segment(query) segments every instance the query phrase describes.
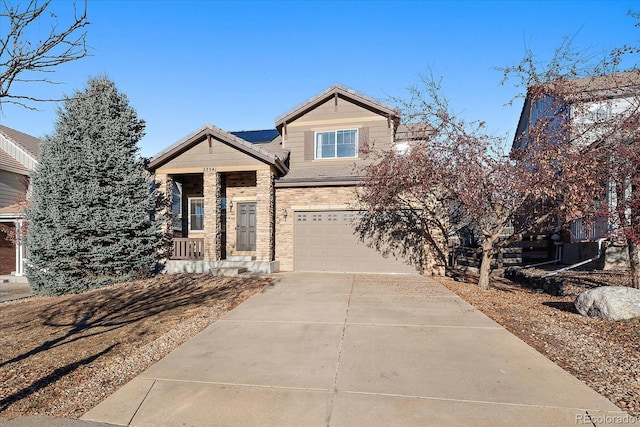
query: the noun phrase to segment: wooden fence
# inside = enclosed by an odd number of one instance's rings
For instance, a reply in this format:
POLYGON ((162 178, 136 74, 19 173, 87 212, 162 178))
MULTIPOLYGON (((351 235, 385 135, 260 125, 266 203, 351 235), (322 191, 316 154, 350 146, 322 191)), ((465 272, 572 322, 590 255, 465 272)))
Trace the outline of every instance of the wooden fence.
MULTIPOLYGON (((545 238, 535 238, 533 239, 520 241, 502 249, 499 253, 494 256, 492 263, 493 268, 507 268, 507 267, 528 265, 547 261, 552 259, 553 253, 551 249, 549 240, 545 238)), ((451 249, 450 254, 450 264, 453 268, 460 267, 471 267, 480 268, 481 254, 479 248, 459 246, 451 249)))

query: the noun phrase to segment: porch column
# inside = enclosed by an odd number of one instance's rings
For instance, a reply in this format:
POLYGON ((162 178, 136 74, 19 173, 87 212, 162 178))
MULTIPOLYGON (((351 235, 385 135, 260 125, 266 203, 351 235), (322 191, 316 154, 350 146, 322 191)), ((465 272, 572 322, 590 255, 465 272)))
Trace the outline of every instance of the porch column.
POLYGON ((15 276, 23 276, 24 274, 25 245, 24 244, 23 231, 24 219, 18 219, 14 221, 15 241, 15 248, 16 252, 15 257, 15 276))
POLYGON ((205 168, 203 180, 204 210, 204 218, 205 250, 204 257, 205 261, 216 261, 221 259, 221 252, 222 244, 221 239, 222 235, 221 224, 221 179, 220 174, 213 168, 205 168))
POLYGON ((271 261, 275 259, 275 198, 274 175, 271 169, 256 170, 256 184, 257 188, 256 205, 257 224, 256 225, 256 260, 271 261))

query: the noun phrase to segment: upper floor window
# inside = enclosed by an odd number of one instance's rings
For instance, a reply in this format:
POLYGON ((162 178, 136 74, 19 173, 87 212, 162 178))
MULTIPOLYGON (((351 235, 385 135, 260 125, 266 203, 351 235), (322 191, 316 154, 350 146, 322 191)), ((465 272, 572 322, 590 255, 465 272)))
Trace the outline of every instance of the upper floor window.
POLYGON ((401 156, 405 155, 409 153, 411 148, 409 141, 400 141, 395 144, 394 149, 397 155, 401 156))
POLYGON ((321 132, 315 132, 315 159, 352 158, 357 157, 358 147, 357 148, 358 134, 357 129, 342 130, 321 132))
POLYGON ((590 111, 590 117, 592 121, 598 123, 607 120, 609 117, 609 113, 606 107, 602 106, 600 106, 595 109, 590 111))

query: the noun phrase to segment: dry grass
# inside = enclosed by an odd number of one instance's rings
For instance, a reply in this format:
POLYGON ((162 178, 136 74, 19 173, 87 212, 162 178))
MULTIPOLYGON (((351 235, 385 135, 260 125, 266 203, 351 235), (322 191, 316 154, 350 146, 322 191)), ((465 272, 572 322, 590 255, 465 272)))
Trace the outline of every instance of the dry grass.
POLYGON ((482 291, 474 283, 463 283, 449 279, 440 279, 441 283, 573 375, 632 415, 640 417, 640 318, 617 322, 584 317, 577 313, 573 304, 576 297, 582 291, 595 286, 625 284, 628 280, 628 274, 623 271, 611 272, 567 272, 562 275, 570 282, 569 295, 558 297, 532 291, 498 278, 493 279, 493 289, 482 291))
POLYGON ((2 335, 0 350, 0 421, 23 415, 42 414, 76 418, 199 331, 247 298, 271 283, 272 279, 251 277, 225 278, 202 275, 166 275, 150 279, 115 285, 82 294, 59 297, 39 297, 2 304, 0 312, 0 328, 2 335))

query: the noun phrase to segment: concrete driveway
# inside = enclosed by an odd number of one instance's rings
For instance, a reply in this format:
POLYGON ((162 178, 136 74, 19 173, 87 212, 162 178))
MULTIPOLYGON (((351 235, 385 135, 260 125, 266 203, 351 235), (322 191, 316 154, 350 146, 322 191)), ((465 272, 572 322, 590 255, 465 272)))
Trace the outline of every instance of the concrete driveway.
POLYGON ((583 422, 616 420, 625 413, 433 280, 417 276, 291 273, 278 275, 279 282, 245 302, 129 383, 84 416, 84 420, 131 426, 470 426, 576 425, 583 422))

